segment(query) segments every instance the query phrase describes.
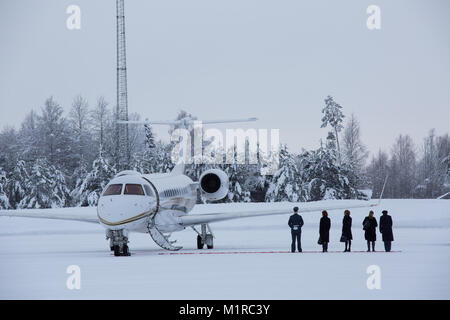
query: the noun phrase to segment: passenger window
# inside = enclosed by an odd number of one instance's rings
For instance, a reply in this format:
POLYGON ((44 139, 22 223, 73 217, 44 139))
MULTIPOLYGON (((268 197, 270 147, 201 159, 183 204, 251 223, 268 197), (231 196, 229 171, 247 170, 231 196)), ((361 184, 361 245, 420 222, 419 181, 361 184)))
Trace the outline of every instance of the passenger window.
POLYGON ((144 187, 145 191, 148 197, 149 196, 153 196, 154 198, 154 193, 149 185, 145 184, 144 187))
POLYGON ((140 184, 126 184, 125 187, 124 194, 129 195, 140 195, 144 196, 145 195, 142 187, 140 184))
POLYGON ((122 190, 122 184, 113 184, 109 186, 103 194, 103 196, 116 195, 120 195, 122 190))

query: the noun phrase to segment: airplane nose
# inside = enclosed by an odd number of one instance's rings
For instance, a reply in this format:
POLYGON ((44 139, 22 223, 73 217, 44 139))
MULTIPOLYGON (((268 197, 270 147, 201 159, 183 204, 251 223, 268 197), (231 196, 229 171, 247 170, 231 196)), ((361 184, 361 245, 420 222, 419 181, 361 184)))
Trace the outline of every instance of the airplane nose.
POLYGON ((153 204, 142 196, 107 196, 99 199, 98 210, 99 217, 104 220, 115 223, 126 220, 131 219, 137 216, 147 212, 153 209, 152 206, 153 204))

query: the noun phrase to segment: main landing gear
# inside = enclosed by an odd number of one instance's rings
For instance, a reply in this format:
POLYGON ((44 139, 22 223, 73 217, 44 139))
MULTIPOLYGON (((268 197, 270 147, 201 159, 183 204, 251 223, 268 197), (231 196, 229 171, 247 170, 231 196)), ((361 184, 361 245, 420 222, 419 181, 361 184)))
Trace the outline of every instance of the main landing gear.
POLYGON ((123 230, 107 230, 106 233, 106 239, 111 241, 110 242, 110 249, 114 252, 114 256, 130 256, 130 253, 128 245, 128 233, 122 229, 123 230))
POLYGON ((197 248, 199 249, 203 249, 206 244, 207 249, 213 249, 213 240, 214 236, 210 227, 209 224, 201 224, 201 232, 199 232, 193 225, 192 228, 198 235, 197 238, 197 248))

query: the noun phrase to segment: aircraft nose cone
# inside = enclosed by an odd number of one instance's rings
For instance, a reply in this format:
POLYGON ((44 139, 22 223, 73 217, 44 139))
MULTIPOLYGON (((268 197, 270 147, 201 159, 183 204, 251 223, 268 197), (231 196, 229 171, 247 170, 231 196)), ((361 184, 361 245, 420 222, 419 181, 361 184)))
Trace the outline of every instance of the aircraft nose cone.
POLYGON ((151 210, 151 203, 141 196, 109 196, 100 198, 98 205, 98 213, 100 218, 109 222, 115 223, 129 219, 131 219, 135 217, 151 210))

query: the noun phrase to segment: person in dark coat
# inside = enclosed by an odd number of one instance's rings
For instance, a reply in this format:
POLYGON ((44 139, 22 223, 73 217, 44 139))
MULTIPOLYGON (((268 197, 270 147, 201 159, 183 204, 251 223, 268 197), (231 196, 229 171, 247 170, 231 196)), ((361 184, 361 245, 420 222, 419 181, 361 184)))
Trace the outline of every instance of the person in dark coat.
POLYGON ((368 248, 367 252, 370 252, 370 244, 372 244, 372 251, 375 252, 376 231, 378 224, 375 217, 374 216, 374 212, 370 211, 368 216, 364 218, 362 225, 363 225, 363 229, 365 232, 365 238, 367 242, 367 246, 368 248))
POLYGON ((382 212, 382 216, 380 218, 380 231, 382 234, 382 240, 384 243, 385 251, 390 253, 391 249, 391 242, 394 241, 392 226, 393 226, 392 217, 389 215, 387 210, 383 210, 382 212))
POLYGON ((350 211, 345 209, 344 214, 343 223, 342 227, 342 231, 341 242, 345 242, 345 251, 343 252, 350 252, 351 250, 351 246, 352 234, 351 230, 352 224, 352 219, 350 216, 350 211))
POLYGON ((299 208, 298 207, 294 207, 294 214, 290 216, 288 223, 288 224, 291 229, 292 241, 291 248, 291 252, 295 252, 295 247, 296 249, 295 243, 297 240, 297 244, 298 252, 302 252, 301 243, 301 227, 303 226, 304 222, 302 218, 298 213, 299 208))
POLYGON ((331 221, 329 217, 328 219, 328 214, 326 210, 322 211, 322 217, 320 220, 320 225, 319 229, 320 239, 322 246, 323 252, 327 252, 329 240, 329 232, 331 225, 331 221))

